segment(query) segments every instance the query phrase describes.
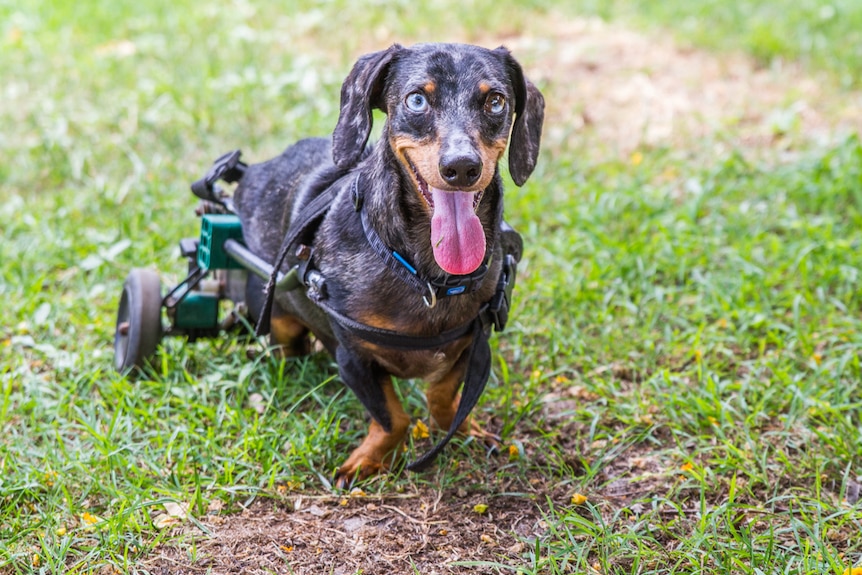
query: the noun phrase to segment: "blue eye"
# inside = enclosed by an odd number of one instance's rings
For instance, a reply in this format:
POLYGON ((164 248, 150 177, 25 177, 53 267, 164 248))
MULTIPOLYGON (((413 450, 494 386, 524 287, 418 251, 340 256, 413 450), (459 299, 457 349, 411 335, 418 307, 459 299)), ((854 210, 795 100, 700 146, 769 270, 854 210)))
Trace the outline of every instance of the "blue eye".
POLYGON ((485 104, 485 110, 489 113, 498 114, 504 111, 506 102, 505 98, 502 94, 496 93, 492 93, 487 97, 485 104))
POLYGON ((418 112, 424 112, 428 107, 428 101, 424 94, 417 92, 413 92, 408 95, 406 99, 406 105, 411 111, 418 112))

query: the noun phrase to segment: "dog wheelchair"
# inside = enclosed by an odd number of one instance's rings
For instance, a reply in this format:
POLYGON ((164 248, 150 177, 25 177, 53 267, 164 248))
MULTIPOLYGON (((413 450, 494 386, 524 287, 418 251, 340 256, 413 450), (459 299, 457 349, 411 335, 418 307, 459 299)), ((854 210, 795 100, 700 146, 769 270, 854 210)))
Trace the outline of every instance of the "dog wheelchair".
MULTIPOLYGON (((221 179, 231 184, 240 180, 247 165, 240 160, 241 152, 237 149, 218 158, 205 176, 191 185, 191 190, 200 201, 196 211, 201 219, 199 238, 183 238, 179 243, 181 256, 188 261, 188 276, 163 295, 160 276, 154 269, 133 268, 124 283, 118 308, 114 341, 114 367, 121 372, 144 367, 152 359, 162 338, 168 336, 185 336, 191 341, 215 337, 228 332, 253 333, 255 320, 246 305, 250 273, 267 281, 272 272, 272 266, 251 252, 244 244, 240 220, 234 209, 232 200, 217 182, 221 179), (224 301, 231 302, 232 306, 223 305, 224 301), (163 324, 163 316, 167 318, 167 324, 163 324)), ((277 288, 286 289, 292 278, 280 273, 277 288)))
MULTIPOLYGON (((118 307, 114 339, 114 368, 122 373, 147 366, 155 354, 161 339, 167 336, 186 336, 189 341, 217 337, 224 333, 244 333, 250 337, 267 333, 254 326, 261 319, 248 306, 246 302, 260 300, 249 290, 262 290, 265 283, 274 279, 274 290, 290 290, 306 286, 298 265, 286 273, 278 271, 273 279, 274 266, 250 251, 244 243, 241 222, 230 197, 217 182, 237 183, 248 166, 240 160, 241 150, 234 150, 218 158, 204 177, 190 185, 192 192, 200 200, 196 212, 201 218, 200 237, 182 238, 179 243, 181 256, 187 260, 188 276, 163 294, 159 272, 148 268, 133 268, 125 280, 118 307), (249 281, 256 277, 263 281, 249 281)), ((515 281, 515 269, 523 250, 522 238, 507 222, 502 222, 501 236, 508 272, 501 277, 497 293, 491 304, 495 324, 499 332, 504 327, 515 281)))

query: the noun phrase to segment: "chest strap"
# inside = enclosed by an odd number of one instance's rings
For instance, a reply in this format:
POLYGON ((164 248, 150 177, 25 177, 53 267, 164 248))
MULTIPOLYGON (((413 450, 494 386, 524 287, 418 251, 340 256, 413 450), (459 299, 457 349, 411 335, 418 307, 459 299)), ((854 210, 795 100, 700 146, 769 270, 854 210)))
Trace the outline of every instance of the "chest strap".
MULTIPOLYGON (((326 301, 325 279, 316 271, 309 272, 309 288, 306 295, 324 310, 338 328, 372 344, 402 350, 426 350, 440 347, 472 333, 472 341, 458 408, 446 436, 416 460, 407 465, 407 470, 420 471, 427 469, 458 431, 477 403, 486 386, 490 373, 492 356, 489 341, 492 326, 500 333, 506 326, 518 261, 513 254, 506 254, 495 294, 490 301, 483 305, 477 317, 465 324, 433 336, 416 336, 379 328, 360 323, 336 311, 326 301)), ((362 389, 353 391, 373 417, 387 429, 388 413, 379 410, 378 404, 368 398, 362 389)))

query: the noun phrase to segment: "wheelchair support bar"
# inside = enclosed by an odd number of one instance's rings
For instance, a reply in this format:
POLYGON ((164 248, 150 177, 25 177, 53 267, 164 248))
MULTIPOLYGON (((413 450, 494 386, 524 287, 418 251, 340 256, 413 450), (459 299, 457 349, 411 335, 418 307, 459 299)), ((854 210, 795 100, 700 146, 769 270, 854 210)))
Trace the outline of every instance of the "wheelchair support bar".
MULTIPOLYGON (((273 269, 272 265, 268 263, 250 251, 246 246, 234 239, 228 239, 223 243, 223 248, 226 253, 248 271, 265 280, 269 279, 273 269)), ((300 281, 297 270, 293 269, 286 274, 279 272, 276 283, 276 287, 281 290, 290 290, 300 286, 300 281)))

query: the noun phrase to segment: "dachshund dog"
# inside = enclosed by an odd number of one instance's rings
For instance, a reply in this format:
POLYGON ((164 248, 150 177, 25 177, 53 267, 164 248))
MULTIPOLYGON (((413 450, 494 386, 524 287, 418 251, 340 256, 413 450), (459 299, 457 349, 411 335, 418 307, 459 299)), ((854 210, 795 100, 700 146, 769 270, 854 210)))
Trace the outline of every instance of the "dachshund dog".
MULTIPOLYGON (((249 282, 249 307, 255 317, 268 317, 269 338, 288 355, 307 353, 309 332, 335 356, 342 381, 357 395, 371 415, 369 434, 336 471, 335 484, 340 488, 388 468, 400 452, 411 422, 394 389, 392 378, 422 378, 428 385, 426 397, 433 424, 445 430, 453 426, 460 401, 459 391, 470 366, 478 330, 457 330, 479 316, 496 293, 506 257, 502 245, 503 189, 498 165, 508 147, 508 168, 515 185, 522 186, 534 170, 538 158, 545 100, 506 48, 491 50, 469 45, 432 43, 406 47, 398 45, 360 57, 342 85, 340 115, 331 138, 302 139, 271 161, 249 166, 233 197, 248 248, 286 273, 298 263, 304 266, 307 289, 274 290, 268 312, 261 281, 249 282), (310 204, 327 193, 327 206, 297 253, 287 253, 282 242, 310 204), (398 337, 378 341, 366 334, 380 332, 426 341, 419 349, 398 345, 398 337), (380 140, 368 145, 374 109, 387 114, 380 140), (435 336, 454 332, 454 336, 437 340, 435 336)), ((481 434, 479 428, 464 417, 453 432, 481 434)))

